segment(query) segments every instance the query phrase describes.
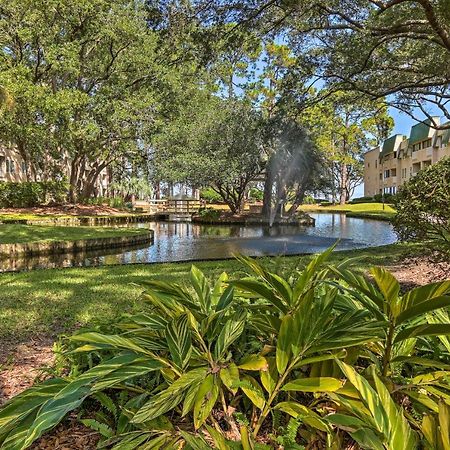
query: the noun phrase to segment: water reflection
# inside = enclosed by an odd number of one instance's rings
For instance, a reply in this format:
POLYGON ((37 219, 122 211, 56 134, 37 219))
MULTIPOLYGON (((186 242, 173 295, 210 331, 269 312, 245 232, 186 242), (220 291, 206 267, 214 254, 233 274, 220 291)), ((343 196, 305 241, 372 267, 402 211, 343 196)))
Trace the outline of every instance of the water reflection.
POLYGON ((149 227, 155 231, 154 243, 138 247, 106 250, 65 255, 55 255, 16 259, 7 259, 0 261, 0 270, 23 270, 35 268, 82 266, 113 264, 124 264, 226 258, 238 253, 254 256, 311 253, 322 251, 340 239, 338 249, 351 249, 393 243, 396 239, 390 223, 366 219, 350 218, 342 214, 312 214, 316 220, 316 227, 275 226, 271 228, 262 226, 226 225, 221 226, 184 223, 157 222, 148 224, 132 224, 139 227, 149 227))

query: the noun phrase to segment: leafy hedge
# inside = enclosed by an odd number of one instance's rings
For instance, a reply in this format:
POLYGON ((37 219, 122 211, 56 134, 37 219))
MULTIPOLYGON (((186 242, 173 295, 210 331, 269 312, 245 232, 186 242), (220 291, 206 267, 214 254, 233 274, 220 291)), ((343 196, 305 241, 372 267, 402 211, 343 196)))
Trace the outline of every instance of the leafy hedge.
POLYGON ((448 260, 450 259, 450 158, 445 158, 437 163, 421 171, 401 187, 394 202, 397 213, 393 222, 395 230, 402 240, 429 240, 428 248, 436 252, 448 260))
POLYGON ((100 447, 116 450, 151 449, 207 450, 212 448, 250 450, 281 448, 290 449, 332 449, 357 448, 384 450, 416 449, 443 450, 450 448, 450 317, 445 307, 450 306, 450 280, 417 288, 402 294, 397 280, 386 270, 374 267, 371 271, 374 283, 348 269, 345 262, 335 266, 325 266, 328 251, 316 257, 302 270, 285 275, 267 270, 253 259, 241 258, 252 274, 232 281, 223 272, 212 286, 201 271, 192 266, 189 285, 154 280, 146 283, 148 307, 139 314, 127 317, 105 330, 81 331, 73 336, 66 350, 72 366, 65 376, 45 381, 15 397, 0 410, 0 447, 6 450, 23 450, 45 432, 58 424, 69 412, 80 408, 81 421, 104 436, 100 447))
POLYGON ((68 184, 64 181, 49 181, 41 182, 0 182, 0 207, 30 207, 42 205, 50 203, 61 203, 66 200, 68 191, 68 184))
POLYGON ((215 191, 211 188, 206 188, 200 191, 200 198, 204 200, 208 203, 219 203, 223 202, 223 198, 215 191))

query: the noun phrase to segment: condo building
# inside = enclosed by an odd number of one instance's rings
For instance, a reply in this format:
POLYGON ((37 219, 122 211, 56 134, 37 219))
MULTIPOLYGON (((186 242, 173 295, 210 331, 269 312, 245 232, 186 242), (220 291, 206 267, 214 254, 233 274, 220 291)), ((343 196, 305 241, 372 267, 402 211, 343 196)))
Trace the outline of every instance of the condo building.
MULTIPOLYGON (((49 174, 33 174, 30 176, 26 163, 17 151, 12 147, 8 147, 0 145, 0 182, 14 182, 37 181, 41 181, 51 179, 49 174)), ((106 168, 101 171, 96 183, 95 184, 95 193, 100 196, 108 196, 111 179, 110 169, 106 168)), ((61 174, 68 179, 70 176, 70 160, 66 156, 63 163, 61 163, 61 174)), ((56 163, 49 158, 47 162, 48 167, 56 163)), ((89 170, 89 164, 85 164, 85 168, 89 170)))
MULTIPOLYGON (((409 137, 399 134, 392 136, 385 140, 382 146, 368 151, 364 156, 364 196, 372 196, 383 193, 395 194, 398 188, 422 169, 434 164, 443 158, 450 155, 450 128, 437 130, 431 126, 431 120, 414 125, 411 129, 409 137)), ((439 125, 439 118, 433 118, 435 122, 439 125)))

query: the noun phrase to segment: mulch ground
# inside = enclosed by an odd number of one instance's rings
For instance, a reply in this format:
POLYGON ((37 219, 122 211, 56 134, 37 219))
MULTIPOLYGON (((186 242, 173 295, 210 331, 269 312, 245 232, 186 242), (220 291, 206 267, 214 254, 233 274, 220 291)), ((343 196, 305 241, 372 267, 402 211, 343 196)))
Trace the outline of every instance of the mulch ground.
MULTIPOLYGON (((24 343, 3 343, 0 353, 0 405, 10 398, 32 385, 36 380, 47 376, 45 368, 51 366, 54 360, 52 349, 54 337, 50 336, 38 336, 24 343)), ((99 438, 99 434, 76 422, 75 415, 72 415, 61 424, 34 444, 32 450, 95 450, 99 438)), ((389 268, 400 282, 404 290, 429 283, 443 280, 450 279, 450 263, 436 263, 425 259, 412 258, 389 268)))

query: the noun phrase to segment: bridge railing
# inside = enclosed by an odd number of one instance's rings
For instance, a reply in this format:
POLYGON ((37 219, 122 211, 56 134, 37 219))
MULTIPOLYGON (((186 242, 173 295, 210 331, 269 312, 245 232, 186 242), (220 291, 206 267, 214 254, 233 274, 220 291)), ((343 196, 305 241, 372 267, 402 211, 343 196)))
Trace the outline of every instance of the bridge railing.
POLYGON ((134 207, 138 207, 143 209, 153 214, 160 213, 183 214, 190 214, 194 213, 198 211, 202 205, 201 200, 188 199, 190 200, 182 199, 152 199, 147 201, 141 200, 136 200, 134 203, 134 207))

